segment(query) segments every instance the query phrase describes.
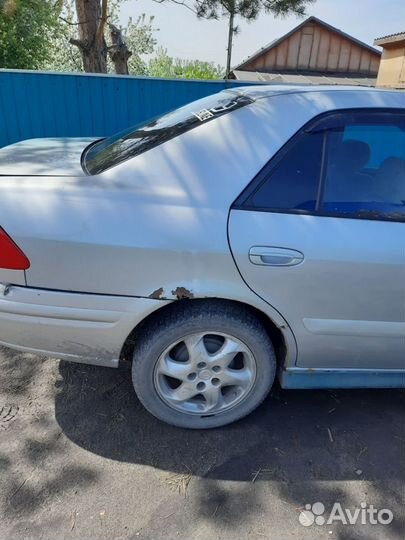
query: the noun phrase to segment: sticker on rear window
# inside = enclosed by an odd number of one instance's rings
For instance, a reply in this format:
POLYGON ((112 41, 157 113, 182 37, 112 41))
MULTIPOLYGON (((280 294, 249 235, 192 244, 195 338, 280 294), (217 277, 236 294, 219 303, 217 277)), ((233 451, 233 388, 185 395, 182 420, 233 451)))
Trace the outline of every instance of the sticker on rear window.
POLYGON ((211 111, 207 109, 204 109, 200 111, 196 113, 196 112, 191 113, 196 117, 202 122, 209 119, 213 117, 214 115, 211 111))

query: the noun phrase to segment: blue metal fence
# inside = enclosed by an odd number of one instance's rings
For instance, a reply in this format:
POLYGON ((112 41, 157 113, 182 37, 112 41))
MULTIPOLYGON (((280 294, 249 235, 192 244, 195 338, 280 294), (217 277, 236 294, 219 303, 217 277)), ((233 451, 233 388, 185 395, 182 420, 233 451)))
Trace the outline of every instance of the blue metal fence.
POLYGON ((220 81, 175 80, 125 76, 82 74, 70 74, 9 70, 0 70, 0 147, 24 139, 36 137, 69 136, 106 136, 146 119, 167 111, 191 101, 219 91, 227 87, 240 86, 240 82, 220 81))

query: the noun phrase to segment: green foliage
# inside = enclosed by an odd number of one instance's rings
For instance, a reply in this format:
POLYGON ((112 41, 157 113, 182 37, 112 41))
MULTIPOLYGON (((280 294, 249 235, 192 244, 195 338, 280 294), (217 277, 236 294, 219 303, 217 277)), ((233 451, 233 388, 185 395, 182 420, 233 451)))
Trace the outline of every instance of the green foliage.
POLYGON ((60 5, 58 1, 42 0, 0 0, 0 68, 31 69, 39 69, 45 59, 51 58, 51 36, 57 24, 60 5))
MULTIPOLYGON (((123 30, 123 36, 127 45, 128 49, 132 54, 128 62, 129 73, 135 75, 147 75, 147 67, 146 62, 142 59, 142 55, 150 54, 154 52, 157 41, 153 34, 159 30, 153 27, 154 17, 142 14, 135 20, 129 18, 127 25, 123 30)), ((120 28, 119 17, 119 12, 120 4, 129 0, 109 0, 109 16, 108 21, 120 28)), ((109 59, 108 63, 109 71, 114 71, 109 59)), ((109 41, 107 35, 107 43, 109 41)))
POLYGON ((134 21, 130 18, 126 27, 123 32, 126 43, 132 54, 128 62, 129 74, 140 75, 147 75, 148 68, 146 63, 142 56, 153 53, 157 42, 153 34, 157 31, 153 26, 153 17, 148 17, 144 14, 142 14, 134 21))
POLYGON ((159 48, 155 57, 149 61, 148 71, 148 75, 153 77, 172 78, 201 79, 217 79, 224 77, 224 71, 222 67, 211 62, 206 62, 198 60, 187 60, 170 57, 165 49, 159 48))
POLYGON ((241 17, 247 20, 252 20, 256 19, 262 10, 277 16, 285 16, 291 14, 304 15, 306 5, 316 0, 196 0, 192 3, 196 12, 197 16, 205 18, 218 18, 222 15, 226 15, 232 13, 241 17))
MULTIPOLYGON (((74 0, 64 0, 58 26, 52 37, 53 41, 53 54, 41 64, 41 69, 70 72, 78 72, 83 71, 81 56, 78 48, 70 44, 69 40, 77 37, 77 19, 74 0)), ((136 75, 147 75, 147 66, 142 56, 153 52, 157 42, 154 35, 157 30, 153 26, 153 18, 142 14, 135 20, 130 18, 127 25, 122 31, 128 48, 132 53, 128 63, 130 73, 136 75)), ((108 22, 119 27, 119 8, 124 0, 110 0, 108 6, 108 22)), ((111 62, 108 58, 108 72, 114 72, 111 62)), ((109 42, 108 24, 105 30, 107 46, 109 42)))
MULTIPOLYGON (((157 30, 154 26, 154 19, 143 14, 135 20, 129 19, 127 26, 122 31, 127 45, 132 54, 128 62, 129 72, 133 75, 139 75, 159 77, 178 78, 212 79, 221 78, 224 73, 221 67, 212 63, 195 60, 191 61, 171 58, 164 49, 160 48, 156 51, 156 55, 147 63, 144 57, 155 52, 157 41, 155 37, 157 30)), ((40 65, 42 69, 61 71, 83 71, 81 57, 78 48, 70 44, 69 39, 77 37, 77 21, 74 0, 65 0, 57 29, 53 34, 53 54, 40 65)), ((109 0, 108 22, 119 27, 119 7, 123 0, 109 0)), ((108 72, 114 72, 113 65, 108 58, 108 72)), ((107 24, 106 29, 107 46, 109 42, 108 28, 107 24)))
POLYGON ((74 0, 64 0, 62 8, 58 20, 58 24, 54 27, 50 33, 50 38, 52 42, 52 54, 43 59, 40 65, 40 69, 53 71, 76 72, 83 71, 81 55, 78 48, 73 46, 69 42, 70 39, 76 37, 77 27, 77 21, 74 0))
MULTIPOLYGON (((78 24, 74 0, 0 0, 0 68, 33 69, 72 72, 83 71, 81 55, 78 48, 70 44, 70 39, 77 38, 78 24)), ((155 52, 157 41, 153 18, 143 14, 136 19, 129 19, 127 26, 123 30, 123 35, 131 54, 128 64, 130 74, 172 78, 209 79, 223 78, 224 70, 214 63, 195 60, 186 60, 170 57, 163 48, 159 48, 153 58, 147 62, 144 57, 155 52)), ((119 8, 124 0, 109 0, 108 9, 108 22, 119 26, 119 8)), ((109 42, 108 23, 105 30, 107 46, 109 42)), ((112 64, 108 59, 108 72, 114 72, 112 64)))

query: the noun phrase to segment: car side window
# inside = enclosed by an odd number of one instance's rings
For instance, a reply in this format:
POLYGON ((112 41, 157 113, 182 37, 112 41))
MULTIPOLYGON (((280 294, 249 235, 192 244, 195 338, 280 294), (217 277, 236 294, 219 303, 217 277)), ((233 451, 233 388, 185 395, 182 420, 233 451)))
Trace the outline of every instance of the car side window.
POLYGON ((292 210, 311 211, 315 210, 321 168, 323 135, 319 133, 314 134, 302 133, 298 137, 287 150, 283 157, 266 173, 260 186, 249 198, 247 204, 251 207, 273 210, 292 210))
POLYGON ((403 158, 405 150, 405 130, 398 125, 383 125, 359 125, 354 126, 350 125, 346 126, 343 133, 343 140, 357 140, 366 143, 370 149, 369 159, 365 166, 372 172, 379 167, 384 160, 391 157, 403 158))
POLYGON ((235 203, 246 209, 256 209, 264 211, 309 213, 324 216, 338 216, 355 218, 405 220, 405 113, 400 110, 351 109, 344 111, 335 111, 321 116, 305 127, 269 162, 235 203))
POLYGON ((405 118, 398 118, 390 125, 383 116, 376 116, 363 125, 347 125, 326 132, 327 139, 323 185, 323 195, 318 208, 321 213, 354 217, 390 218, 405 217, 405 118))

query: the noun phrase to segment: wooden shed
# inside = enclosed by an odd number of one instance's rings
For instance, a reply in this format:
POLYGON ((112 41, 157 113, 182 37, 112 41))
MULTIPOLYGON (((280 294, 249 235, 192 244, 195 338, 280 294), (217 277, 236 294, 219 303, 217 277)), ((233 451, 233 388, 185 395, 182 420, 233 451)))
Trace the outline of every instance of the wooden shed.
MULTIPOLYGON (((374 81, 378 72, 381 54, 379 51, 319 19, 312 16, 286 34, 255 53, 246 60, 233 69, 234 78, 242 79, 244 72, 275 75, 286 75, 324 77, 331 79, 368 79, 374 81)), ((252 80, 252 76, 247 76, 248 80, 252 80)))
POLYGON ((378 38, 373 43, 383 48, 382 58, 377 80, 377 86, 399 88, 405 89, 405 32, 402 32, 378 38))

